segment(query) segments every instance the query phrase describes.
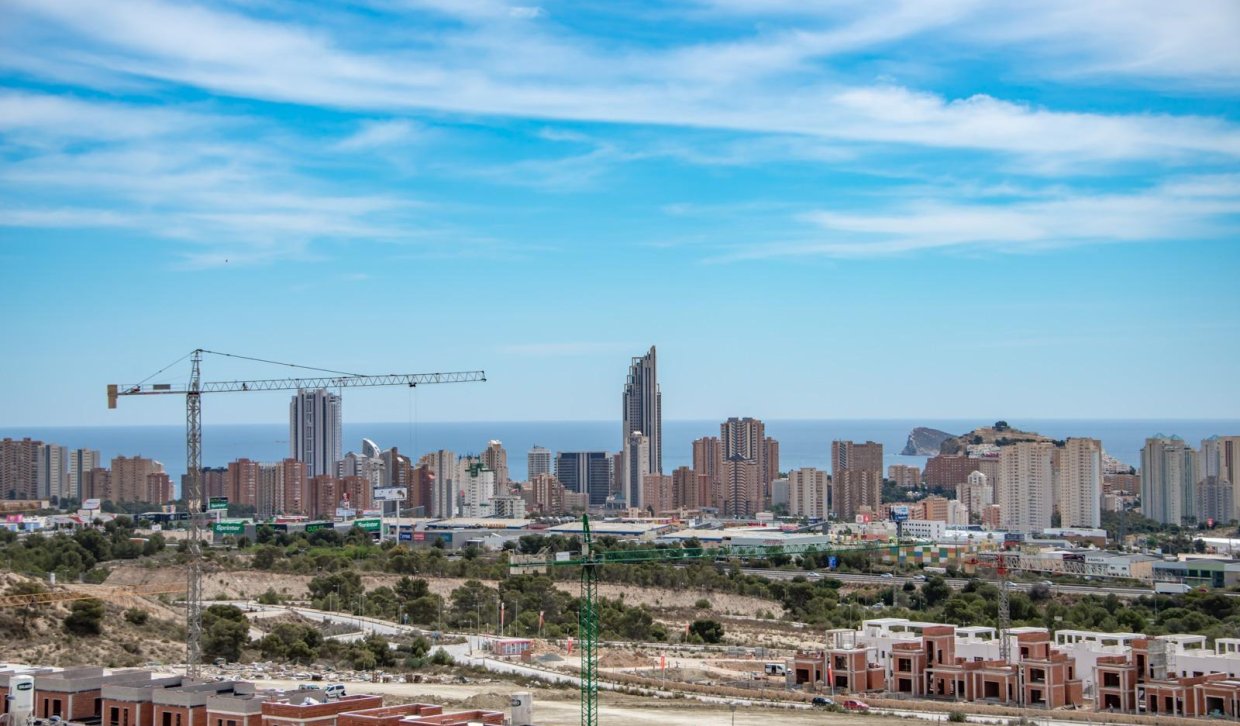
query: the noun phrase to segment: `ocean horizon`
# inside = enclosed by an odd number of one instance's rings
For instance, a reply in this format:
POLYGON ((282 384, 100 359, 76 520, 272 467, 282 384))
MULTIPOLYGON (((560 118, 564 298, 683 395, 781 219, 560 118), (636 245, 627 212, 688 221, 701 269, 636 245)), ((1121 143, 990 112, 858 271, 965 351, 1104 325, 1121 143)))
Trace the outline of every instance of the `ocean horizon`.
MULTIPOLYGON (((511 479, 526 479, 526 451, 537 445, 556 451, 618 451, 621 437, 620 421, 497 422, 344 422, 342 452, 359 451, 362 438, 370 438, 383 448, 395 447, 415 460, 424 453, 446 448, 459 455, 482 452, 490 440, 502 441, 508 453, 511 479)), ((780 442, 780 469, 811 466, 830 471, 830 442, 837 439, 883 443, 885 464, 924 465, 926 457, 900 455, 910 431, 920 425, 959 434, 994 421, 976 419, 774 419, 765 422, 767 435, 780 442)), ((1240 435, 1240 419, 1007 419, 1011 426, 1057 438, 1098 437, 1109 454, 1136 468, 1145 439, 1156 434, 1178 435, 1195 447, 1212 435, 1240 435)), ((118 455, 142 455, 162 462, 177 487, 185 470, 184 427, 176 425, 156 426, 56 426, 0 427, 0 438, 32 438, 73 448, 97 449, 105 462, 118 455)), ((241 457, 264 462, 281 460, 289 455, 287 423, 203 425, 203 465, 217 468, 241 457)), ((664 420, 664 471, 691 464, 691 441, 703 436, 720 434, 718 420, 664 420)))

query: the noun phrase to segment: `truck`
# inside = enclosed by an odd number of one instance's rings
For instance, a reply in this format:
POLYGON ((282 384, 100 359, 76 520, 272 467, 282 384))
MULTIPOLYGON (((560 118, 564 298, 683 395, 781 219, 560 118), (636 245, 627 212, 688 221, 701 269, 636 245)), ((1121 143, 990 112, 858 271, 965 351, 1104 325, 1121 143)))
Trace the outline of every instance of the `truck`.
POLYGON ((1185 583, 1169 582, 1156 582, 1154 585, 1154 592, 1162 594, 1184 594, 1191 591, 1191 587, 1185 583))

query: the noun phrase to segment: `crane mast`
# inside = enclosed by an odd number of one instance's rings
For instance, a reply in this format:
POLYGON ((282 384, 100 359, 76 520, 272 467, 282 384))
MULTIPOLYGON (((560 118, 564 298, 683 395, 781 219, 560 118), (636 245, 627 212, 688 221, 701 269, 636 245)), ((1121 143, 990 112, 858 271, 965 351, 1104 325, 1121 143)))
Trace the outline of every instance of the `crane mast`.
MULTIPOLYGON (((205 382, 201 381, 201 362, 204 353, 215 353, 202 349, 196 349, 190 353, 191 373, 188 384, 111 384, 107 386, 108 409, 116 409, 119 397, 146 395, 184 395, 186 399, 186 485, 182 494, 185 499, 188 516, 186 612, 187 622, 186 651, 186 675, 194 680, 200 677, 202 657, 202 543, 204 526, 202 481, 202 432, 201 397, 202 393, 245 392, 401 385, 411 387, 423 384, 486 382, 485 372, 481 370, 445 373, 366 375, 342 374, 329 377, 291 378, 205 382)), ((215 354, 301 368, 308 367, 223 353, 215 354)))
POLYGON ((555 567, 580 567, 580 597, 578 615, 578 637, 581 657, 580 684, 581 726, 599 726, 598 693, 598 643, 600 622, 597 590, 598 574, 603 565, 733 558, 760 558, 778 555, 866 552, 896 548, 897 556, 916 543, 897 542, 888 544, 828 547, 824 549, 812 544, 780 545, 724 545, 709 549, 701 547, 659 548, 609 551, 594 548, 588 515, 582 515, 582 551, 578 557, 557 557, 547 550, 531 555, 509 554, 509 575, 549 573, 555 567))

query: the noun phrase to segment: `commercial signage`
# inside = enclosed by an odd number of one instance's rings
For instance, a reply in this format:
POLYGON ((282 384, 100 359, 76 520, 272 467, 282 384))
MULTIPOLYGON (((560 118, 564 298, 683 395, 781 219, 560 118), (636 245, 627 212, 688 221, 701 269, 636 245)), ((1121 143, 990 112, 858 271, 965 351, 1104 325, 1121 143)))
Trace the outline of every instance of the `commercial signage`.
POLYGON ((342 519, 348 519, 353 517, 355 512, 352 508, 338 507, 336 510, 336 517, 342 519))
POLYGON ((85 510, 98 510, 101 506, 101 500, 97 498, 90 498, 92 499, 87 499, 82 503, 81 508, 85 510))
POLYGON ((413 532, 403 531, 399 533, 399 541, 412 541, 413 537, 413 532))
POLYGON ((324 529, 334 529, 334 524, 330 522, 310 522, 305 525, 304 530, 307 534, 324 529))
POLYGON ((407 499, 407 487, 382 487, 380 488, 375 488, 372 493, 372 499, 375 501, 403 501, 407 499))
POLYGON ((828 568, 834 570, 838 565, 838 558, 835 554, 828 557, 828 568))
POLYGON ((208 509, 212 511, 221 510, 228 510, 229 499, 227 497, 219 496, 217 497, 209 497, 208 509))
POLYGON ((368 532, 378 532, 380 529, 380 519, 376 518, 371 519, 358 519, 353 521, 353 526, 368 532))
POLYGON ((223 521, 213 523, 213 530, 216 535, 239 535, 244 533, 245 529, 245 522, 241 521, 223 521))
POLYGON ((413 541, 425 541, 426 536, 426 532, 416 531, 413 534, 413 541))
POLYGON ((910 513, 908 505, 898 505, 891 507, 891 520, 898 523, 904 522, 908 521, 910 513))

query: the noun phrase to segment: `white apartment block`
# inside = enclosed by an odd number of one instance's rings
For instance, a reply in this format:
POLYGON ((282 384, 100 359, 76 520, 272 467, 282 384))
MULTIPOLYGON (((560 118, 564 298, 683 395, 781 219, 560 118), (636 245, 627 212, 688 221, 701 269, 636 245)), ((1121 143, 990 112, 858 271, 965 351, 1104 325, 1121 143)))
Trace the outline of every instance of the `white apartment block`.
POLYGON ((811 467, 806 467, 787 472, 788 510, 790 515, 811 518, 825 519, 827 515, 827 473, 811 467))
POLYGON ((1022 442, 1000 448, 999 481, 996 491, 996 498, 1001 510, 1003 526, 1011 532, 1036 532, 1051 526, 1054 500, 1054 467, 1055 445, 1050 442, 1022 442))
POLYGON ((1099 440, 1087 438, 1068 438, 1063 449, 1057 451, 1058 460, 1056 505, 1061 517, 1061 526, 1096 528, 1100 526, 1100 510, 1102 487, 1102 445, 1099 440))
POLYGON ((642 500, 642 493, 645 475, 650 473, 651 442, 649 438, 640 431, 634 431, 626 437, 622 456, 623 468, 622 484, 626 507, 640 509, 646 505, 642 500))
POLYGON ((478 462, 471 464, 460 472, 460 489, 459 516, 467 518, 489 517, 495 514, 493 501, 496 496, 496 484, 495 473, 478 462))

